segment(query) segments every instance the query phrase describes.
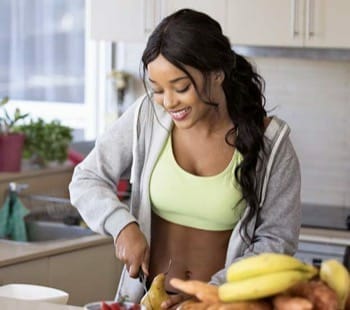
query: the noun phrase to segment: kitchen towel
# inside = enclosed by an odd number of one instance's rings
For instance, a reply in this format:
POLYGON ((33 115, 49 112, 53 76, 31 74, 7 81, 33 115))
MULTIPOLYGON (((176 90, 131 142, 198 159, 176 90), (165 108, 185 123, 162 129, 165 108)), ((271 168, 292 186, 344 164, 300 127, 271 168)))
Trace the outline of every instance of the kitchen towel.
POLYGON ((8 239, 16 241, 27 241, 27 236, 26 227, 24 219, 24 216, 28 214, 29 210, 25 208, 18 196, 17 192, 13 191, 10 191, 8 196, 7 196, 3 205, 0 211, 0 238, 8 239))

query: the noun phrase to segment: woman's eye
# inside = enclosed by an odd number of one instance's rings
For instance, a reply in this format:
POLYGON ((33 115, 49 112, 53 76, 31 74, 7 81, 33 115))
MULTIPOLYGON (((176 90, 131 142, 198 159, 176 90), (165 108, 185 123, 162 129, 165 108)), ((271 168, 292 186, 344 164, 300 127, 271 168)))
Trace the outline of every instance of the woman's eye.
POLYGON ((187 86, 181 89, 175 91, 178 93, 183 93, 187 91, 189 89, 190 85, 187 85, 187 86))
POLYGON ((161 94, 164 92, 160 90, 152 90, 150 91, 154 94, 161 94))

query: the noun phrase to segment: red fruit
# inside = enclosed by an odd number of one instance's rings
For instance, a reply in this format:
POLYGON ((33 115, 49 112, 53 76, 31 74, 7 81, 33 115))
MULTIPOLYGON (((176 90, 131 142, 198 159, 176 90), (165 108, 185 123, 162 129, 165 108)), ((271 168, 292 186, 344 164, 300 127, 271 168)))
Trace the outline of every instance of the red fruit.
POLYGON ((101 306, 101 310, 112 310, 112 308, 107 304, 103 301, 102 300, 101 306))
POLYGON ((115 303, 110 304, 110 309, 113 310, 122 310, 125 308, 122 306, 117 302, 115 303))

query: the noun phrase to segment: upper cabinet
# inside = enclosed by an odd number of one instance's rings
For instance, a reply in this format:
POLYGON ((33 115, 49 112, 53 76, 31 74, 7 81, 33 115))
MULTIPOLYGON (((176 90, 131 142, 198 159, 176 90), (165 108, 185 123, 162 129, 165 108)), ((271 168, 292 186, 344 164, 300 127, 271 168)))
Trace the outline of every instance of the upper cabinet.
POLYGON ((345 48, 350 48, 350 37, 347 32, 350 27, 350 1, 346 0, 254 0, 247 1, 242 0, 227 0, 227 34, 230 38, 232 44, 266 46, 318 47, 345 48))
POLYGON ((219 0, 95 0, 89 0, 90 10, 89 18, 91 27, 91 39, 114 41, 145 41, 149 35, 162 18, 181 8, 191 8, 207 13, 218 21, 222 26, 224 33, 229 37, 232 44, 243 45, 267 46, 314 47, 341 48, 350 48, 350 36, 347 32, 350 27, 350 0, 344 0, 219 0))
POLYGON ((87 2, 89 6, 89 16, 88 16, 90 28, 91 38, 96 40, 115 41, 145 41, 160 19, 160 0, 91 0, 87 2))
POLYGON ((224 32, 226 32, 226 4, 227 0, 214 0, 216 1, 210 0, 161 0, 162 6, 162 16, 164 17, 178 10, 183 8, 187 8, 197 10, 206 13, 219 22, 222 27, 224 32))
POLYGON ((89 14, 91 38, 96 40, 117 41, 145 41, 161 19, 181 8, 190 8, 205 12, 209 14, 220 22, 223 28, 225 24, 225 16, 226 0, 216 0, 215 2, 211 0, 118 0, 89 0, 89 14))
POLYGON ((228 5, 227 12, 228 16, 227 21, 227 33, 232 44, 247 45, 278 46, 300 46, 303 42, 301 31, 303 22, 301 17, 303 13, 302 8, 298 0, 245 0, 229 0, 227 4, 228 5))
POLYGON ((309 25, 306 25, 306 40, 305 45, 312 47, 323 47, 346 48, 350 48, 350 37, 349 33, 350 27, 350 0, 307 0, 306 3, 309 7, 306 7, 306 12, 309 16, 307 20, 309 25))

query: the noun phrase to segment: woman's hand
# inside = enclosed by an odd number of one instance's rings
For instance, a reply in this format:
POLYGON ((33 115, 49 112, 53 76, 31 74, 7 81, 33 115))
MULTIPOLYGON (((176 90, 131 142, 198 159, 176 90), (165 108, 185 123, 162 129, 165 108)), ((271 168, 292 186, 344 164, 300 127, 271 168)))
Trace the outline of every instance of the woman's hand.
POLYGON ((115 242, 116 253, 116 257, 122 262, 126 265, 126 269, 127 269, 131 278, 138 278, 139 270, 141 267, 145 275, 149 274, 148 270, 149 262, 150 250, 146 239, 144 235, 140 230, 138 225, 135 223, 130 223, 121 231, 115 242))
POLYGON ((169 295, 169 298, 161 304, 161 308, 164 309, 172 309, 174 310, 179 308, 180 304, 189 299, 193 297, 191 296, 181 294, 180 293, 178 294, 169 295))

